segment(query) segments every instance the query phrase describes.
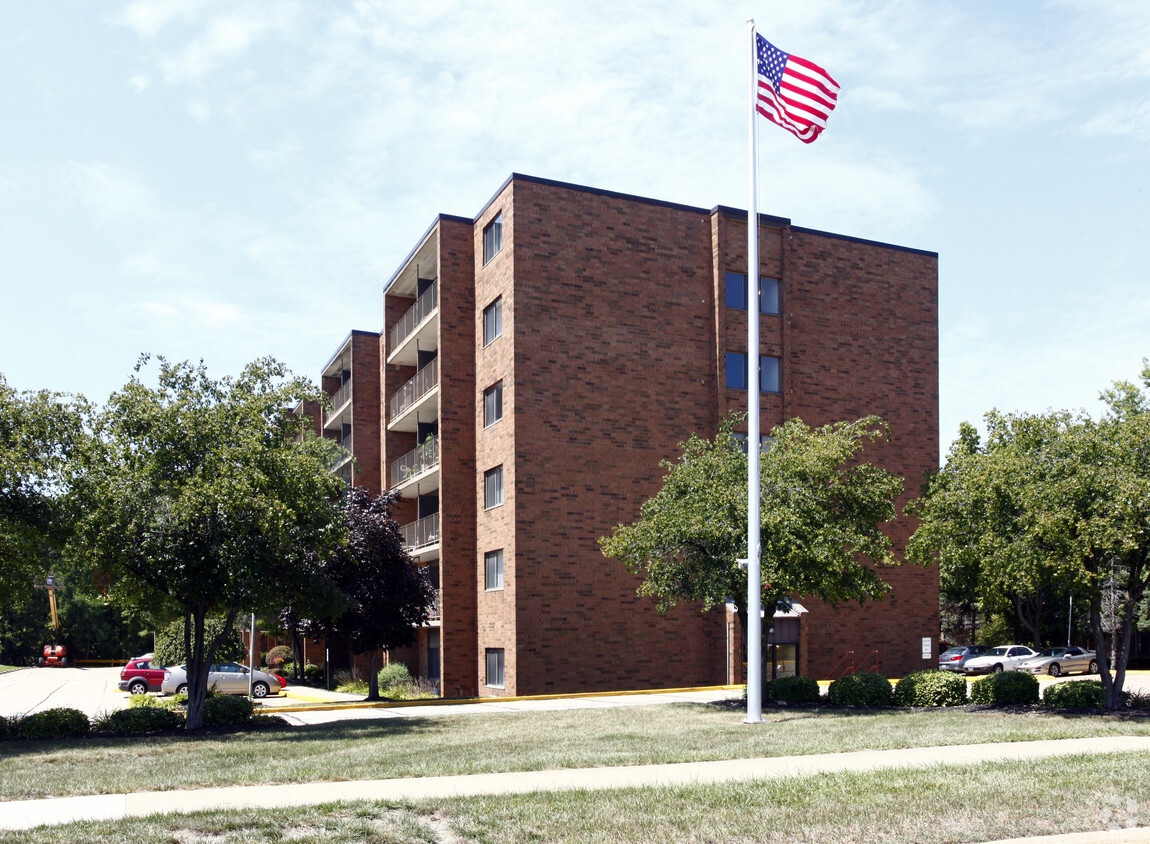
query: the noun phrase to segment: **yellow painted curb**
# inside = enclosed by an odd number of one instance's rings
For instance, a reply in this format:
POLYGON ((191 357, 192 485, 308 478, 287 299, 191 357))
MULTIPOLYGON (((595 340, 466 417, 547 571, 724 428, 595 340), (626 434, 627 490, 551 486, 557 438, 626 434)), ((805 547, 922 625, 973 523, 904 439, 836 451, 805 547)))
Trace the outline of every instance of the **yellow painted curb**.
POLYGON ((309 705, 277 707, 270 707, 263 710, 266 715, 281 712, 327 711, 346 709, 395 708, 411 707, 514 702, 542 700, 555 700, 635 695, 671 694, 693 692, 743 690, 744 684, 695 687, 685 687, 665 689, 632 690, 541 695, 450 699, 437 698, 402 701, 379 701, 331 702, 294 693, 285 692, 281 694, 299 699, 317 701, 309 705))

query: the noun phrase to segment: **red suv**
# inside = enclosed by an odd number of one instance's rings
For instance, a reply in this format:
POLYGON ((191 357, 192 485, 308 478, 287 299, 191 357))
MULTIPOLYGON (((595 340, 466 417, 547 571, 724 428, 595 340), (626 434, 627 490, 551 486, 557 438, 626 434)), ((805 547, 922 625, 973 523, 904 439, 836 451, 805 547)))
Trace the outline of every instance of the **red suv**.
POLYGON ((141 694, 151 691, 160 691, 166 668, 152 663, 153 655, 149 653, 129 660, 120 673, 119 690, 128 692, 132 694, 141 694))

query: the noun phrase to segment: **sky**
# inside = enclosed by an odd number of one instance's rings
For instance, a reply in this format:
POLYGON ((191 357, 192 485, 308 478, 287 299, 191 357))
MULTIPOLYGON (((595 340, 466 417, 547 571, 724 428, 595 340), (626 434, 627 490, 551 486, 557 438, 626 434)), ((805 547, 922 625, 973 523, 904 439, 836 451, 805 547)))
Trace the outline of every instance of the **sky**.
POLYGON ((383 285, 439 213, 473 217, 512 172, 703 207, 747 207, 747 18, 775 45, 823 65, 843 87, 825 134, 810 146, 762 120, 759 127, 759 209, 802 226, 939 252, 941 442, 944 455, 962 420, 978 423, 985 411, 1101 410, 1097 394, 1116 379, 1135 380, 1150 349, 1150 7, 1144 0, 809 0, 706 3, 672 0, 471 3, 467 2, 148 0, 114 3, 18 0, 0 8, 0 368, 14 388, 80 392, 99 402, 127 381, 141 352, 206 362, 213 375, 235 374, 253 358, 270 354, 313 379, 351 329, 380 330, 383 285))

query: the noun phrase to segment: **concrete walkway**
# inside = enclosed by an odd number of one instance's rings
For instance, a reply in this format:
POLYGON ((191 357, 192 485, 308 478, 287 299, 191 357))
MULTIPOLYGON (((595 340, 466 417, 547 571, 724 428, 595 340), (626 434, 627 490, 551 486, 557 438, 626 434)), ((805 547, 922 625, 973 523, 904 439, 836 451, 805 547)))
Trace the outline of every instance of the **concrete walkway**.
MULTIPOLYGON (((644 787, 660 787, 796 777, 847 771, 860 772, 886 768, 918 768, 1046 758, 1085 753, 1150 752, 1150 737, 1108 737, 1045 741, 994 743, 801 756, 582 769, 569 769, 454 776, 216 788, 54 798, 25 801, 0 802, 0 829, 24 829, 81 820, 112 819, 215 809, 275 808, 347 801, 404 801, 490 794, 569 790, 597 790, 644 787)), ((1102 833, 1092 833, 1090 838, 1056 837, 1061 842, 1095 841, 1150 842, 1150 829, 1119 831, 1140 837, 1101 838, 1102 833)))

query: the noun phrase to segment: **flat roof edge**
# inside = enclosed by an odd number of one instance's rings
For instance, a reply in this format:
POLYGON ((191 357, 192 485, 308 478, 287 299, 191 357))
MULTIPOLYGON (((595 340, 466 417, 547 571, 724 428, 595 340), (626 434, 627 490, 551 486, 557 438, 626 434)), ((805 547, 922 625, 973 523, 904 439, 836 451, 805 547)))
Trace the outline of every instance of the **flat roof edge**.
MULTIPOLYGON (((937 252, 885 242, 795 225, 787 218, 771 215, 759 214, 760 225, 768 225, 788 227, 791 231, 825 237, 863 245, 868 245, 930 257, 938 258, 937 252)), ((745 209, 739 209, 728 206, 718 205, 713 209, 711 213, 719 213, 733 218, 746 220, 748 213, 745 209)))
POLYGON ((398 267, 383 285, 383 292, 385 296, 389 288, 439 225, 443 221, 456 222, 472 225, 474 220, 460 216, 440 213, 436 215, 432 222, 419 238, 414 246, 400 263, 398 267))
POLYGON ((513 172, 500 186, 484 204, 475 218, 476 222, 510 183, 516 180, 536 184, 617 199, 704 215, 709 213, 707 209, 695 206, 583 185, 513 172))

